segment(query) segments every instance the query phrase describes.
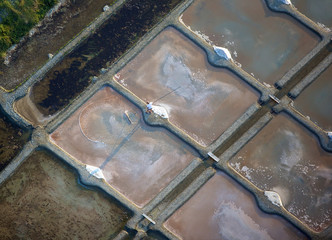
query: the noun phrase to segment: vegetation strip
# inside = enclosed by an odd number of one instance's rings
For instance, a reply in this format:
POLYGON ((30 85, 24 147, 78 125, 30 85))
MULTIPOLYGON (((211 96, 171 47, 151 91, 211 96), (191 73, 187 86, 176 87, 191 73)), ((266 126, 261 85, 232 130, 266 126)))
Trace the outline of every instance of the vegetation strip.
POLYGON ((0 3, 0 56, 4 57, 7 49, 14 44, 18 43, 22 37, 28 33, 31 28, 37 24, 40 20, 44 18, 45 14, 56 4, 57 0, 24 0, 26 1, 18 0, 2 0, 0 3))
POLYGON ((11 123, 10 119, 3 113, 1 109, 0 110, 0 172, 5 168, 16 155, 22 150, 23 146, 28 140, 30 135, 30 131, 26 131, 21 129, 16 125, 12 123, 11 123))
POLYGON ((51 115, 57 112, 63 108, 88 87, 91 82, 93 77, 99 74, 99 70, 111 65, 130 48, 146 33, 167 14, 182 0, 161 0, 157 1, 151 0, 145 0, 141 1, 131 0, 125 3, 118 11, 91 36, 87 39, 73 52, 67 56, 59 63, 39 82, 32 88, 32 101, 36 104, 38 109, 45 115, 51 115))

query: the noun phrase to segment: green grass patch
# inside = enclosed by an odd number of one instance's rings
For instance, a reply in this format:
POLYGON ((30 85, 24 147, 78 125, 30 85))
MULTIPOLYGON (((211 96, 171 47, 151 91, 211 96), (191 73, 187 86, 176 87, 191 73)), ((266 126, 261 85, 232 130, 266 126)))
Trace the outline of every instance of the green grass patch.
POLYGON ((44 18, 45 14, 56 4, 58 0, 1 0, 0 3, 0 56, 4 57, 6 52, 13 44, 18 43, 23 36, 28 33, 31 28, 37 24, 40 20, 44 18))

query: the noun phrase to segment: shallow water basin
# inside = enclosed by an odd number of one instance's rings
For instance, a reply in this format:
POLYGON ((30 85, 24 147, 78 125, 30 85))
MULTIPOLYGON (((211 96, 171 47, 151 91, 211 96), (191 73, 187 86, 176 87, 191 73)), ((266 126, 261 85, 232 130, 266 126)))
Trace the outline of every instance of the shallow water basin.
POLYGON ((258 94, 243 81, 227 70, 213 67, 208 63, 204 52, 190 41, 183 35, 173 28, 167 28, 162 32, 137 56, 118 73, 115 77, 120 83, 142 99, 164 107, 168 112, 171 122, 183 130, 187 133, 200 144, 206 146, 210 144, 216 139, 258 99, 258 94))
POLYGON ((221 172, 217 172, 199 191, 180 208, 165 222, 164 226, 172 232, 183 239, 197 240, 202 239, 210 240, 215 239, 285 239, 306 239, 306 237, 298 230, 285 220, 278 216, 266 214, 257 207, 254 197, 241 186, 225 174, 221 172))
POLYGON ((0 219, 0 234, 2 239, 108 239, 114 237, 121 231, 131 214, 119 204, 107 198, 105 194, 99 191, 92 191, 77 183, 77 177, 68 166, 64 164, 58 159, 46 152, 42 151, 38 151, 29 156, 26 160, 11 177, 0 186, 0 205, 2 217, 0 219))
POLYGON ((320 1, 314 0, 291 0, 292 4, 302 13, 313 20, 314 21, 327 25, 328 27, 332 27, 332 11, 331 13, 332 5, 332 1, 328 0, 318 0, 320 1))
POLYGON ((262 190, 269 190, 277 192, 280 196, 283 204, 287 210, 315 231, 320 231, 329 226, 332 222, 332 211, 331 207, 332 203, 332 154, 324 151, 319 144, 318 140, 305 128, 297 122, 286 115, 281 114, 276 117, 246 145, 240 150, 230 162, 230 165, 242 175, 262 190))
POLYGON ((301 113, 310 117, 312 121, 313 121, 322 128, 327 131, 332 131, 332 78, 332 65, 331 65, 312 83, 298 96, 294 102, 294 105, 301 113))
POLYGON ((170 182, 174 177, 190 163, 197 154, 189 147, 164 129, 147 126, 144 122, 141 115, 141 111, 119 94, 114 91, 109 87, 105 87, 100 90, 89 100, 83 105, 55 131, 49 136, 53 142, 80 162, 100 168, 107 182, 113 187, 138 206, 142 207, 146 204, 170 182))
POLYGON ((268 9, 264 0, 254 0, 250 1, 236 0, 231 1, 225 0, 211 0, 209 1, 197 0, 186 10, 181 18, 184 24, 204 37, 209 39, 212 44, 228 48, 232 54, 232 57, 242 65, 243 69, 255 76, 259 81, 272 84, 278 80, 311 50, 312 50, 320 38, 310 31, 291 17, 285 14, 273 12, 268 9))

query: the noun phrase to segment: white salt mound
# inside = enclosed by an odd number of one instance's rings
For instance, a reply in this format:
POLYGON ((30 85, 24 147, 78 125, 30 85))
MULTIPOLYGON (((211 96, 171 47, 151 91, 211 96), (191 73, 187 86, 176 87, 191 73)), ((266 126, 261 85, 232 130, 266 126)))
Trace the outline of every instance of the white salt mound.
POLYGON ((282 202, 278 193, 271 191, 265 191, 264 194, 272 204, 273 204, 280 207, 281 205, 282 207, 282 202))
POLYGON ((97 167, 89 165, 86 165, 86 170, 92 175, 99 179, 105 179, 104 175, 103 174, 101 169, 97 167))
POLYGON ((166 109, 160 106, 158 106, 152 105, 152 111, 156 114, 163 118, 168 119, 169 117, 167 112, 166 109))
POLYGON ((327 133, 329 138, 332 140, 332 132, 329 132, 327 133))

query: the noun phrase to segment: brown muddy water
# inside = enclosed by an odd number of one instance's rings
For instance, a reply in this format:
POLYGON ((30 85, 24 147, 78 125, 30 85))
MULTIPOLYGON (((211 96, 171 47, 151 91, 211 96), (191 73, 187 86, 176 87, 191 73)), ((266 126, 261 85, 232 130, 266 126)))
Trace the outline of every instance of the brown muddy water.
POLYGON ((32 154, 16 171, 10 178, 0 186, 0 206, 2 215, 7 217, 0 217, 0 234, 3 239, 108 239, 117 235, 123 228, 130 215, 128 211, 99 191, 94 191, 84 187, 77 182, 77 177, 68 166, 47 152, 41 151, 37 151, 32 154))
POLYGON ((198 0, 191 5, 184 13, 182 19, 183 23, 204 37, 209 39, 212 44, 228 48, 232 54, 233 58, 242 65, 243 69, 255 76, 259 81, 272 84, 278 80, 300 60, 313 49, 320 40, 318 36, 289 16, 285 14, 272 12, 268 9, 264 0, 253 0, 249 1, 237 0, 209 0, 211 1, 198 0))
POLYGON ((161 32, 149 45, 144 48, 142 52, 120 71, 115 77, 123 86, 127 88, 140 98, 146 101, 152 101, 156 105, 166 108, 170 117, 170 121, 186 132, 199 143, 205 146, 209 145, 217 138, 258 99, 258 93, 254 91, 251 87, 228 70, 212 67, 207 61, 204 51, 198 47, 178 31, 170 27, 161 32))
POLYGON ((141 111, 119 94, 108 87, 105 87, 100 90, 57 129, 50 135, 51 141, 82 163, 98 167, 101 169, 106 181, 113 187, 138 206, 142 207, 146 204, 156 195, 198 155, 189 147, 164 129, 147 126, 144 122, 141 115, 141 111))
POLYGON ((303 114, 307 116, 319 126, 327 131, 332 131, 332 69, 332 65, 331 65, 312 83, 295 99, 294 104, 295 108, 299 110, 303 114))
POLYGON ((172 232, 183 239, 194 240, 199 240, 203 239, 207 240, 226 239, 254 239, 258 240, 283 239, 307 239, 302 233, 285 220, 278 216, 264 213, 259 209, 253 196, 241 186, 225 174, 221 172, 217 172, 199 191, 180 208, 164 223, 165 227, 172 232))
POLYGON ((292 4, 302 13, 313 20, 314 21, 319 23, 324 24, 328 27, 332 27, 332 10, 331 12, 332 6, 332 1, 330 0, 318 0, 320 1, 314 0, 291 0, 292 4))
POLYGON ((92 35, 80 44, 76 50, 68 55, 48 72, 44 78, 33 86, 31 92, 31 98, 41 113, 46 116, 54 114, 65 107, 76 97, 90 85, 92 77, 99 75, 99 70, 107 67, 111 65, 116 61, 146 33, 177 5, 182 0, 143 0, 139 1, 135 0, 129 0, 113 15, 92 35))
POLYGON ((297 122, 286 115, 281 114, 276 117, 246 145, 238 152, 230 162, 230 165, 237 171, 262 190, 268 190, 277 192, 280 196, 283 204, 287 210, 315 231, 322 231, 332 223, 332 154, 325 151, 321 148, 317 139, 305 128, 297 122))
POLYGON ((102 11, 103 6, 112 4, 115 0, 83 0, 77 1, 69 0, 65 6, 50 19, 45 19, 43 25, 39 27, 35 35, 19 46, 13 55, 10 63, 7 67, 2 61, 0 64, 0 85, 6 89, 10 90, 14 88, 18 85, 23 82, 47 61, 49 53, 54 54, 70 40, 75 36, 99 15, 102 11))
POLYGON ((20 128, 10 120, 8 116, 3 112, 0 107, 0 172, 6 167, 15 156, 19 154, 22 149, 24 145, 30 138, 31 131, 20 128))

